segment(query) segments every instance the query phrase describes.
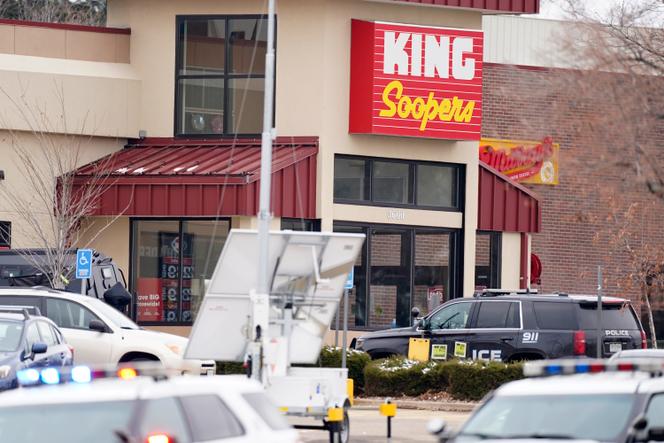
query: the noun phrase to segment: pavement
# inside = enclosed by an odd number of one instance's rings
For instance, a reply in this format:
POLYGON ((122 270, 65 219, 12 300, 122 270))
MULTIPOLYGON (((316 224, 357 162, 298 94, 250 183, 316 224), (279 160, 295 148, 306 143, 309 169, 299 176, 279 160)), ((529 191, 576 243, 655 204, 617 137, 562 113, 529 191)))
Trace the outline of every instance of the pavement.
MULTIPOLYGON (((444 419, 452 429, 459 429, 469 415, 469 412, 447 411, 438 411, 415 409, 398 409, 396 417, 392 421, 392 442, 414 443, 424 442, 435 443, 435 439, 427 431, 427 425, 431 419, 444 419)), ((351 443, 363 443, 386 442, 387 429, 386 418, 381 416, 378 412, 377 407, 355 405, 350 411, 351 443)), ((301 430, 300 433, 302 442, 315 443, 329 443, 329 434, 323 431, 309 430, 301 430)), ((312 424, 317 425, 318 423, 309 419, 290 418, 291 424, 312 424)))

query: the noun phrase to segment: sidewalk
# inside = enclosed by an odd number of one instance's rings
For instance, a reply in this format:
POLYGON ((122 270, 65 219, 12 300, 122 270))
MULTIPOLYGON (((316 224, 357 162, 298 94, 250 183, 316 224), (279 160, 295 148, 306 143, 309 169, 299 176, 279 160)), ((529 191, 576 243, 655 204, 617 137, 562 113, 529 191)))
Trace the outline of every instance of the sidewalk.
MULTIPOLYGON (((412 398, 396 398, 391 401, 396 403, 398 408, 437 411, 453 412, 470 413, 479 403, 471 402, 441 401, 429 401, 412 398)), ((355 398, 353 408, 361 410, 364 409, 378 409, 379 405, 385 401, 385 398, 355 398)))

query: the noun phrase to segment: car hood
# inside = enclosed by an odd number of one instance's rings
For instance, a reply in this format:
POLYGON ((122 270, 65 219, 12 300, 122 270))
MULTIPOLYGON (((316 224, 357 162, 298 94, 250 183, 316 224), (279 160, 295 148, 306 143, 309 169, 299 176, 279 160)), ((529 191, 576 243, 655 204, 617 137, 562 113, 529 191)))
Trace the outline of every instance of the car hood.
POLYGON ((0 352, 0 366, 14 363, 16 359, 16 352, 0 352))
POLYGON ((405 327, 401 328, 394 328, 376 331, 371 332, 359 337, 364 340, 378 338, 383 338, 401 336, 407 336, 411 335, 416 332, 416 327, 405 327))

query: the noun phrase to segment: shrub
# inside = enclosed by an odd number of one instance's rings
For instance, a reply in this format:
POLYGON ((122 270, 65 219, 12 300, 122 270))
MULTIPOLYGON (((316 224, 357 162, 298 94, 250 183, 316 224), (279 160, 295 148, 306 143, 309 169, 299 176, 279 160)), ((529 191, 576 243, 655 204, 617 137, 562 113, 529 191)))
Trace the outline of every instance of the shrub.
MULTIPOLYGON (((362 392, 365 385, 364 374, 365 367, 371 362, 370 356, 365 352, 349 349, 346 354, 347 358, 348 377, 354 380, 354 391, 356 395, 362 392)), ((326 346, 321 351, 319 362, 321 367, 341 367, 341 348, 326 346)))
POLYGON ((470 361, 420 362, 411 361, 401 357, 393 357, 388 359, 374 361, 365 368, 365 394, 369 396, 416 396, 428 392, 446 392, 456 399, 461 400, 478 400, 495 388, 508 381, 515 380, 522 377, 522 364, 505 364, 497 362, 470 361))
POLYGON ((246 374, 246 370, 243 367, 243 363, 239 362, 226 362, 216 361, 216 374, 221 375, 242 374, 246 374))

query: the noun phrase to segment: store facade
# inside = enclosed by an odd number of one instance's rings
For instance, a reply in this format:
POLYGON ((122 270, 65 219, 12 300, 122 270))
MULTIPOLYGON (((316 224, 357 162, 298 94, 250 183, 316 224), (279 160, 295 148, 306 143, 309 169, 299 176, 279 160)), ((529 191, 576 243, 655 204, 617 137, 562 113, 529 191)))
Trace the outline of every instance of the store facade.
MULTIPOLYGON (((477 148, 482 120, 482 13, 536 13, 537 1, 503 9, 495 2, 474 2, 468 5, 424 5, 410 1, 378 2, 361 0, 317 1, 280 0, 277 20, 276 129, 272 206, 274 228, 366 233, 367 241, 355 269, 355 287, 351 293, 350 328, 359 330, 408 325, 412 306, 424 312, 451 298, 471 296, 477 287, 520 287, 528 284, 529 234, 539 229, 539 200, 499 173, 479 163, 477 148), (502 220, 485 214, 502 211, 502 220)), ((229 229, 256 227, 260 144, 266 27, 262 1, 222 2, 201 1, 109 0, 108 21, 110 28, 131 29, 128 70, 142 82, 133 99, 138 110, 124 148, 114 153, 107 174, 108 186, 88 224, 94 228, 112 222, 91 244, 109 254, 127 271, 130 288, 137 298, 132 313, 141 324, 187 334, 229 229)), ((94 178, 96 162, 77 170, 77 186, 85 186, 94 178)))

